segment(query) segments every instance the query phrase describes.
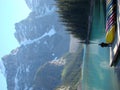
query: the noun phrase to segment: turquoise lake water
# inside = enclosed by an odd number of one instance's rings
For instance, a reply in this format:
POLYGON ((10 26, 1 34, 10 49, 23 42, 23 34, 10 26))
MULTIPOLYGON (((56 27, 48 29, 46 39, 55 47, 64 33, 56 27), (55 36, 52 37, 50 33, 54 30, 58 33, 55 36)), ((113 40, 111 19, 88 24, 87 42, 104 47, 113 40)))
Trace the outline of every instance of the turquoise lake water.
POLYGON ((93 12, 93 20, 92 29, 91 33, 90 40, 95 42, 97 44, 94 44, 84 45, 84 53, 83 62, 82 79, 82 90, 120 90, 118 81, 117 76, 114 70, 114 67, 110 67, 109 64, 110 57, 109 52, 109 47, 105 48, 100 47, 98 44, 98 43, 105 42, 105 18, 104 11, 103 6, 104 8, 103 1, 104 0, 100 0, 100 2, 99 4, 95 4, 93 12))

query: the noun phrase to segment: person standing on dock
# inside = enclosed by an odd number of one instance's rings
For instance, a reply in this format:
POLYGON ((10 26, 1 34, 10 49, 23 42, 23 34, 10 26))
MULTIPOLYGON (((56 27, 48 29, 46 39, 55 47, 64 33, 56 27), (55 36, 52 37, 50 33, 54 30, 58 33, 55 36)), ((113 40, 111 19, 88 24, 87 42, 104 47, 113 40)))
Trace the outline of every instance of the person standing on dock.
POLYGON ((102 47, 110 47, 112 45, 107 43, 101 42, 103 43, 98 44, 102 47))

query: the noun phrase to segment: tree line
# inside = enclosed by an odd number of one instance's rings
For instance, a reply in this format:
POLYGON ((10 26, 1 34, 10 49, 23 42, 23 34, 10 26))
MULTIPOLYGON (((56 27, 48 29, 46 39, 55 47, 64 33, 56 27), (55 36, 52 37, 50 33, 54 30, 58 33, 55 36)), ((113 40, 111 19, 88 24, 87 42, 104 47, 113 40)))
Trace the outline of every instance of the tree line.
POLYGON ((58 12, 61 19, 61 20, 66 27, 67 27, 67 31, 71 31, 69 32, 73 34, 73 35, 81 40, 86 40, 88 27, 88 21, 90 10, 90 0, 56 0, 58 8, 58 9, 57 13, 58 12))

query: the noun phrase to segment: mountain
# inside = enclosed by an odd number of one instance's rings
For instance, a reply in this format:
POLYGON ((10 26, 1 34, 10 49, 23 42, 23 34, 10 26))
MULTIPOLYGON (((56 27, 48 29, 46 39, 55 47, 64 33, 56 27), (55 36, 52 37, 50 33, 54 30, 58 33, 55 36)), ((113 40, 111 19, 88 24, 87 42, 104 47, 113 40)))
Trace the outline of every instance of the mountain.
POLYGON ((59 87, 62 87, 66 85, 71 85, 71 83, 68 83, 69 79, 77 78, 74 84, 78 83, 80 75, 80 69, 82 58, 82 57, 77 54, 75 56, 75 51, 79 50, 78 51, 79 54, 82 53, 82 49, 79 46, 78 40, 77 40, 72 36, 70 36, 66 30, 66 27, 63 26, 59 19, 58 15, 57 11, 56 13, 57 8, 55 5, 55 1, 53 0, 25 0, 27 5, 31 10, 29 16, 25 19, 15 24, 15 27, 16 31, 14 35, 18 42, 19 42, 20 46, 13 50, 7 55, 2 58, 6 71, 6 76, 8 88, 8 90, 50 90, 59 89, 59 87), (77 69, 77 71, 74 71, 74 77, 70 74, 71 70, 74 70, 77 69), (66 75, 68 75, 69 72, 70 76, 67 82, 65 79, 66 75), (72 69, 71 68, 76 64, 78 64, 78 66, 72 69), (79 58, 81 57, 81 61, 77 58, 79 58), (67 70, 68 72, 64 71, 67 70), (70 62, 70 64, 67 63, 70 62))
MULTIPOLYGON (((26 19, 19 22, 15 24, 15 30, 16 28, 15 36, 18 41, 20 45, 20 47, 15 48, 17 49, 12 50, 10 54, 3 57, 4 65, 5 65, 7 78, 8 90, 40 90, 50 90, 50 89, 45 89, 43 84, 38 84, 41 85, 41 88, 37 89, 37 85, 36 87, 35 84, 36 82, 34 80, 38 70, 42 67, 47 63, 50 61, 55 60, 61 57, 64 53, 68 52, 69 48, 70 36, 65 32, 65 28, 59 21, 59 20, 58 16, 56 12, 56 8, 53 0, 47 1, 43 0, 34 0, 34 3, 32 0, 30 1, 26 0, 26 2, 28 6, 32 11, 26 19), (34 89, 33 87, 34 85, 34 89)), ((60 80, 58 80, 56 84, 60 84, 60 80)), ((51 86, 51 89, 52 90, 55 86, 51 86)), ((48 70, 50 66, 47 66, 48 68, 48 70)))

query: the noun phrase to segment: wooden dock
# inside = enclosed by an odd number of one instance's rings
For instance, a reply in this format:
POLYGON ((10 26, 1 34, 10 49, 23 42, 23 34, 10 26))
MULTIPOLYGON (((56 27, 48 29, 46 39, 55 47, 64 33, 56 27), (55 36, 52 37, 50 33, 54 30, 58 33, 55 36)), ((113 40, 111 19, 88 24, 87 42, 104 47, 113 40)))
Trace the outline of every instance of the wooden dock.
POLYGON ((118 0, 117 10, 118 8, 117 13, 117 28, 114 42, 113 43, 111 48, 110 46, 110 66, 114 66, 118 63, 119 59, 118 57, 120 52, 120 1, 118 0))

